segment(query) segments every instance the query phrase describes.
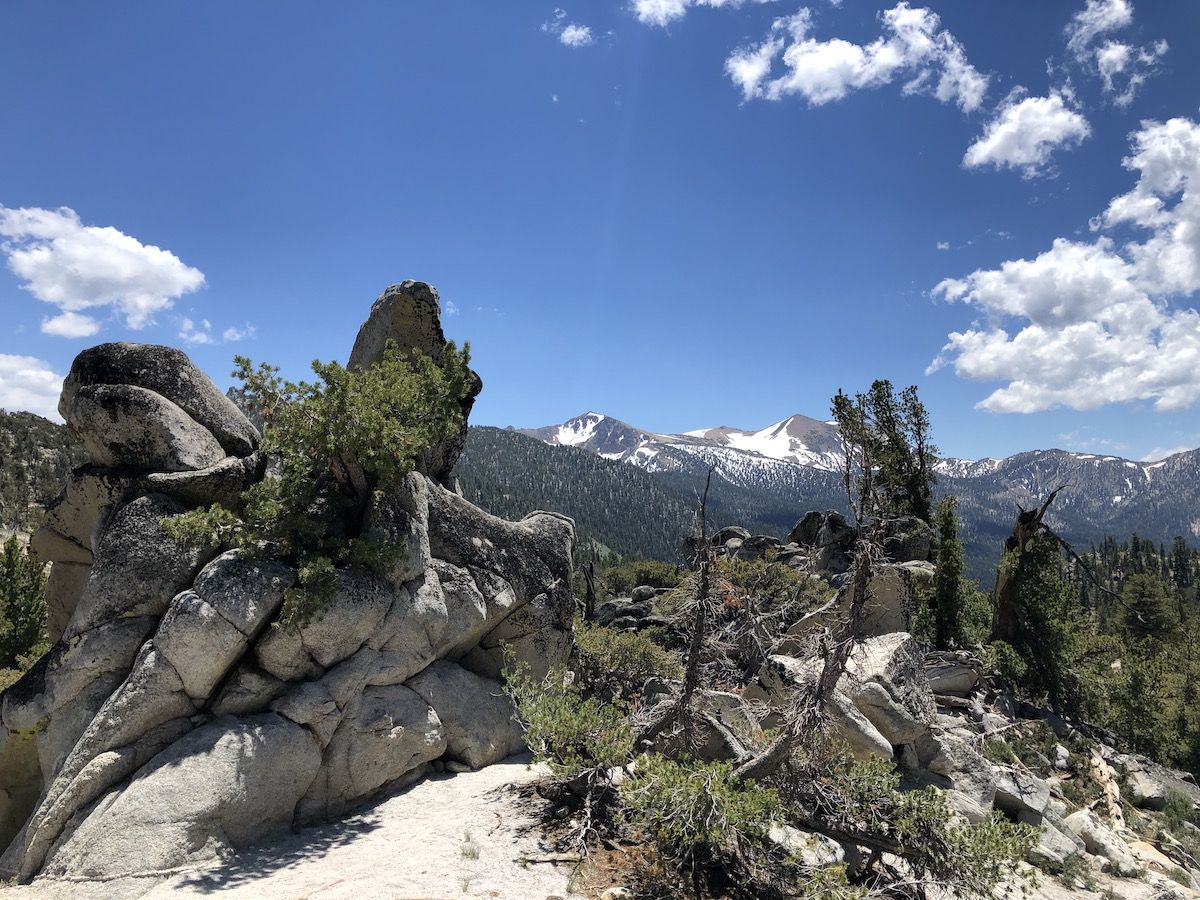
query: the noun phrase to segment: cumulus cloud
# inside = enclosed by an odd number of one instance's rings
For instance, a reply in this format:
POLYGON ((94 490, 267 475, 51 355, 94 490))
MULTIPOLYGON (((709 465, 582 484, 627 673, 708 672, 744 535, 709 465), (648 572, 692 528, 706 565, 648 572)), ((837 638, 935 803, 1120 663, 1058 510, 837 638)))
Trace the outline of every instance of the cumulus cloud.
POLYGON ((0 353, 0 408, 9 411, 29 411, 55 421, 62 421, 56 409, 62 388, 63 377, 53 371, 49 363, 35 357, 4 354, 0 353))
POLYGON ((43 323, 42 330, 49 334, 77 337, 95 333, 100 325, 82 311, 110 307, 130 328, 139 329, 151 323, 155 314, 170 307, 175 299, 204 285, 203 273, 185 264, 171 252, 142 242, 113 228, 84 225, 74 211, 66 207, 55 210, 33 208, 11 209, 0 206, 0 250, 7 258, 9 268, 23 282, 22 287, 42 301, 59 307, 61 314, 43 323))
POLYGON ((941 26, 939 17, 932 11, 902 2, 880 14, 882 35, 864 46, 841 39, 819 40, 812 36, 813 24, 811 10, 803 8, 793 16, 778 18, 761 42, 737 49, 726 61, 726 73, 741 90, 745 99, 778 100, 791 95, 803 96, 812 107, 839 100, 856 90, 877 88, 902 79, 904 94, 930 94, 943 103, 954 103, 965 112, 979 108, 988 87, 988 78, 972 67, 960 42, 941 26), (781 64, 776 75, 776 59, 781 64))
POLYGON ((1200 123, 1180 118, 1162 122, 1147 121, 1131 138, 1131 153, 1122 163, 1139 177, 1131 190, 1114 198, 1090 224, 1095 236, 1091 241, 1060 238, 1033 259, 1008 260, 995 269, 978 270, 962 278, 946 278, 933 289, 936 297, 973 305, 984 318, 965 331, 953 333, 929 371, 950 365, 961 378, 1007 381, 978 405, 997 412, 1033 412, 1061 406, 1085 410, 1116 402, 1151 400, 1159 411, 1181 410, 1200 401, 1200 313, 1181 302, 1200 290, 1200 123))
POLYGON ((46 334, 69 338, 79 338, 93 335, 99 331, 100 325, 95 319, 89 316, 73 312, 65 312, 58 315, 44 319, 41 324, 41 331, 46 334))
POLYGON ((587 46, 593 43, 593 37, 590 27, 573 23, 566 26, 559 34, 559 39, 561 43, 569 47, 578 47, 587 46))
POLYGON ((542 31, 556 36, 563 45, 574 48, 588 46, 594 43, 594 36, 589 26, 567 21, 567 12, 563 9, 557 8, 550 19, 541 25, 542 31))
POLYGON ((774 0, 632 0, 631 7, 638 20, 644 24, 663 27, 683 17, 689 8, 696 7, 720 8, 725 7, 739 7, 748 2, 759 4, 774 2, 774 0))
POLYGON ((1133 25, 1133 6, 1126 0, 1087 0, 1085 7, 1074 15, 1066 27, 1067 49, 1081 66, 1101 79, 1103 89, 1116 105, 1124 107, 1131 103, 1139 89, 1156 70, 1170 47, 1164 39, 1143 47, 1111 38, 1099 43, 1102 37, 1133 25))
POLYGON ((1064 91, 1054 92, 1045 97, 1030 97, 1020 87, 1011 93, 1001 105, 981 136, 969 147, 964 156, 963 165, 968 168, 992 167, 1018 169, 1028 179, 1045 172, 1054 151, 1060 148, 1076 146, 1090 135, 1090 127, 1085 117, 1072 107, 1072 97, 1064 91))

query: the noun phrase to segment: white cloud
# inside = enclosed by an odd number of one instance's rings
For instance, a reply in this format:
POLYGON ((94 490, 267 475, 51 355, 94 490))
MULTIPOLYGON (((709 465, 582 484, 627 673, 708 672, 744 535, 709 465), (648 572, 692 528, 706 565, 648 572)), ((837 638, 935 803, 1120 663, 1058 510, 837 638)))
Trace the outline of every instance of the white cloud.
POLYGON ((1076 146, 1090 135, 1090 127, 1086 119, 1070 105, 1073 98, 1065 92, 1053 92, 1047 97, 1027 97, 1019 87, 1006 98, 980 136, 966 151, 962 164, 969 168, 991 167, 1019 169, 1027 179, 1045 172, 1053 152, 1058 148, 1076 146))
POLYGON ((1133 23, 1133 6, 1126 0, 1087 0, 1085 8, 1074 15, 1066 27, 1067 49, 1080 58, 1087 55, 1093 42, 1102 34, 1122 29, 1133 23))
POLYGON ((1156 71, 1159 62, 1169 49, 1168 41, 1160 40, 1156 44, 1140 47, 1111 40, 1095 50, 1095 61, 1097 70, 1102 80, 1105 93, 1111 95, 1115 104, 1122 107, 1129 105, 1142 85, 1156 71))
POLYGON ((928 93, 945 103, 953 102, 966 112, 979 108, 989 81, 968 62, 964 48, 951 33, 941 28, 939 16, 927 8, 913 8, 905 1, 880 14, 883 35, 863 46, 841 39, 818 40, 812 37, 812 12, 804 7, 793 16, 777 19, 762 42, 736 50, 726 61, 726 72, 747 99, 778 100, 790 95, 801 95, 812 107, 842 99, 854 90, 878 88, 904 78, 904 94, 928 93), (772 78, 777 56, 782 64, 781 72, 772 78))
POLYGON ((1133 24, 1133 6, 1126 0, 1087 0, 1085 7, 1072 18, 1066 27, 1067 49, 1086 70, 1100 77, 1105 94, 1110 96, 1115 104, 1123 107, 1129 105, 1142 85, 1155 72, 1162 57, 1168 52, 1169 46, 1165 39, 1142 47, 1112 39, 1097 43, 1102 36, 1127 28, 1133 24))
MULTIPOLYGON (((111 307, 131 329, 139 329, 151 323, 156 312, 169 308, 177 297, 196 290, 204 284, 204 275, 168 251, 142 243, 114 228, 83 225, 78 215, 69 208, 50 210, 35 208, 12 209, 0 207, 0 251, 7 255, 9 268, 24 282, 22 286, 38 299, 56 306, 64 313, 79 313, 84 310, 111 307)), ((48 333, 80 336, 85 316, 66 319, 60 316, 50 320, 48 333)))
POLYGON ((211 332, 212 326, 208 320, 202 320, 198 328, 191 318, 184 317, 181 322, 178 337, 188 343, 199 344, 213 344, 213 338, 211 332))
POLYGON ((63 377, 53 371, 48 363, 35 357, 4 354, 0 353, 0 408, 10 411, 22 410, 35 413, 55 421, 62 421, 56 409, 61 392, 63 377))
POLYGON ((460 310, 458 306, 453 301, 447 300, 444 303, 444 311, 446 316, 455 316, 459 314, 460 310))
POLYGON ((936 244, 936 248, 940 251, 947 251, 951 249, 950 243, 945 241, 938 241, 936 244))
POLYGON ((759 4, 774 2, 774 0, 632 0, 631 7, 640 23, 663 27, 683 17, 690 7, 708 7, 713 8, 730 7, 737 8, 748 2, 759 4))
POLYGON ((965 331, 953 333, 929 371, 951 364, 961 378, 1007 381, 978 405, 997 412, 1031 412, 1062 406, 1087 410, 1115 402, 1150 399, 1159 411, 1181 410, 1200 401, 1200 313, 1182 302, 1200 290, 1200 122, 1174 118, 1164 123, 1148 121, 1131 137, 1132 151, 1123 164, 1139 176, 1132 190, 1113 199, 1090 226, 1099 233, 1091 242, 1060 238, 1034 259, 1008 260, 995 269, 978 270, 960 279, 945 279, 933 289, 936 296, 974 305, 984 317, 965 331))
POLYGON ((257 328, 252 324, 247 322, 243 328, 233 326, 226 328, 222 334, 222 340, 225 342, 238 342, 243 340, 252 339, 256 334, 257 328))
POLYGON ((77 338, 90 336, 96 334, 100 328, 99 322, 89 316, 73 312, 64 312, 56 316, 44 319, 41 324, 41 331, 46 334, 69 338, 77 338))
POLYGON ((567 21, 567 14, 564 9, 556 8, 551 18, 541 25, 541 30, 557 37, 560 42, 567 47, 576 48, 588 46, 594 43, 594 36, 589 26, 567 21))
POLYGON ((559 35, 559 39, 561 43, 569 47, 581 47, 590 45, 594 41, 590 27, 573 23, 563 28, 559 35))

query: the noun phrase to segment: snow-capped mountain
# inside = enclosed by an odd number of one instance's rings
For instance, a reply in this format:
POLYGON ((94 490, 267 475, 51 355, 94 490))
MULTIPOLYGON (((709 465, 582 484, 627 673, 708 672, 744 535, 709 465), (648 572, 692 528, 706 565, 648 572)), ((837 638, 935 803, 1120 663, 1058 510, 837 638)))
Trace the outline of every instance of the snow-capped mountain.
MULTIPOLYGON (((964 539, 980 556, 994 550, 1009 532, 1017 506, 1035 506, 1057 487, 1065 487, 1051 509, 1049 521, 1067 539, 1084 543, 1107 535, 1125 536, 1135 531, 1144 537, 1168 541, 1176 534, 1200 539, 1200 450, 1186 451, 1156 462, 1139 462, 1118 457, 1053 449, 1024 452, 1006 458, 970 460, 947 458, 937 462, 938 492, 958 496, 964 539)), ((755 431, 723 426, 673 434, 652 433, 594 411, 555 426, 521 431, 549 445, 575 447, 661 475, 681 486, 700 484, 710 464, 724 482, 757 498, 759 504, 773 503, 771 517, 782 521, 793 509, 797 519, 806 509, 839 506, 844 502, 838 475, 842 454, 840 438, 834 424, 796 415, 755 431)))
POLYGON ((588 412, 557 425, 519 431, 555 446, 570 446, 584 449, 606 458, 627 462, 649 471, 677 471, 693 468, 697 460, 706 464, 715 463, 720 471, 753 468, 776 469, 779 462, 824 471, 838 471, 842 457, 841 441, 835 425, 799 415, 795 415, 756 431, 748 431, 728 426, 700 429, 679 434, 668 434, 645 431, 600 413, 588 412))

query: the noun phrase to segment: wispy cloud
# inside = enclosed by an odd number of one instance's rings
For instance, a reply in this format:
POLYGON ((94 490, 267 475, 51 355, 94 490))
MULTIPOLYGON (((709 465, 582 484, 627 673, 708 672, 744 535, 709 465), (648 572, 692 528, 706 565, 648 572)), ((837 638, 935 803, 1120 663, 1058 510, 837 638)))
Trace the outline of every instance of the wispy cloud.
POLYGON ((631 8, 638 20, 642 23, 660 27, 664 27, 684 16, 690 8, 697 7, 719 8, 724 7, 739 7, 748 2, 759 4, 774 2, 774 0, 632 0, 631 8))
POLYGON ((1087 0, 1085 7, 1074 15, 1066 27, 1067 49, 1078 64, 1101 79, 1104 92, 1117 105, 1123 107, 1130 104, 1142 86, 1155 72, 1170 47, 1165 39, 1141 46, 1114 38, 1100 39, 1114 32, 1121 31, 1134 24, 1134 8, 1128 0, 1087 0))
POLYGON ((181 321, 178 337, 185 342, 195 344, 213 344, 213 338, 211 332, 211 323, 207 320, 203 320, 197 325, 192 319, 184 317, 181 321))
POLYGON ((1140 460, 1144 462, 1156 462, 1177 454, 1189 451, 1196 448, 1184 445, 1166 448, 1156 447, 1145 454, 1140 460))
POLYGON ((256 326, 248 322, 242 327, 230 326, 223 331, 221 339, 225 342, 237 342, 254 338, 257 331, 256 326))
POLYGON ((69 208, 51 210, 36 208, 0 209, 0 250, 7 258, 9 269, 23 282, 22 287, 38 299, 58 307, 61 313, 42 322, 43 333, 76 338, 96 333, 101 326, 97 320, 83 311, 109 308, 122 317, 128 327, 139 330, 152 322, 155 314, 170 307, 176 298, 200 288, 205 283, 203 274, 168 251, 142 242, 114 228, 84 225, 77 214, 69 208))

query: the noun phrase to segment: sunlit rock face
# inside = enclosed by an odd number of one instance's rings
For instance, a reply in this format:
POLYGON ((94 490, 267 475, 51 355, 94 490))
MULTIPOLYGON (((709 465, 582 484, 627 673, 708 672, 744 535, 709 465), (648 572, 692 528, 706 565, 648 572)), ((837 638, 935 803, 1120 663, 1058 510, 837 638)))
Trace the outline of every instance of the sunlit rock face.
MULTIPOLYGON (((411 476, 374 500, 364 528, 399 551, 386 574, 339 569, 331 599, 303 624, 274 625, 297 571, 281 561, 182 546, 163 529, 162 520, 196 506, 230 502, 265 473, 257 428, 183 353, 171 347, 108 343, 80 353, 65 382, 59 409, 89 454, 90 462, 73 473, 32 546, 52 566, 47 590, 52 650, 0 699, 0 876, 103 878, 168 871, 216 858, 293 825, 340 815, 374 794, 416 781, 439 759, 483 767, 523 748, 523 737, 497 679, 504 645, 542 673, 569 653, 574 524, 564 516, 538 511, 515 523, 488 515, 446 487, 462 446, 461 435, 429 450, 411 476)), ((385 290, 358 335, 350 365, 363 367, 379 358, 387 339, 440 360, 444 345, 435 290, 418 281, 385 290)))

